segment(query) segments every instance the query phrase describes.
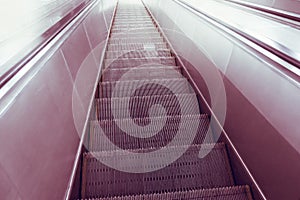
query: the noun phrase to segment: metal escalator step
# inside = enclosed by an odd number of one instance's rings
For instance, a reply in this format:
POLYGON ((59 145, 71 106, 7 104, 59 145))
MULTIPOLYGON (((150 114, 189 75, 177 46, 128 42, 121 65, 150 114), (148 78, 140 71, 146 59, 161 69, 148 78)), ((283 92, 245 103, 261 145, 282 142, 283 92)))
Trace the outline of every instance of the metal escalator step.
POLYGON ((137 30, 142 30, 144 29, 145 31, 143 32, 147 32, 146 31, 147 30, 152 31, 158 31, 155 26, 156 25, 150 24, 135 24, 126 26, 121 25, 123 26, 117 25, 119 26, 113 26, 112 31, 112 32, 117 33, 119 31, 134 30, 139 31, 137 30))
POLYGON ((123 18, 116 19, 114 20, 114 24, 118 24, 120 23, 125 24, 129 23, 127 24, 134 23, 141 23, 146 22, 150 22, 154 23, 153 22, 152 18, 148 17, 150 18, 136 19, 121 19, 123 18))
POLYGON ((136 96, 140 96, 163 95, 167 95, 167 94, 171 95, 173 91, 176 94, 189 94, 193 93, 193 90, 186 79, 182 77, 170 77, 170 79, 164 78, 166 79, 154 79, 146 81, 141 79, 139 80, 115 81, 117 82, 103 82, 99 84, 99 98, 111 98, 117 84, 119 85, 118 92, 115 91, 114 98, 119 97, 129 97, 133 95, 136 96), (171 92, 169 88, 175 89, 171 92), (133 92, 133 88, 137 88, 134 90, 133 92))
MULTIPOLYGON (((157 104, 163 107, 167 116, 181 115, 181 106, 185 107, 184 108, 186 113, 191 115, 199 113, 199 107, 195 102, 196 94, 177 94, 175 95, 163 95, 141 96, 128 97, 112 98, 103 98, 95 100, 97 112, 99 114, 98 119, 102 120, 109 119, 137 118, 149 117, 149 109, 153 106, 157 104), (113 112, 117 114, 117 116, 113 116, 113 112), (178 103, 182 101, 181 105, 178 103)), ((158 112, 152 112, 152 116, 160 116, 164 113, 158 112)))
POLYGON ((176 65, 175 58, 173 57, 149 57, 147 58, 128 58, 130 59, 125 58, 111 59, 106 59, 104 60, 104 64, 105 68, 109 67, 110 68, 120 68, 139 67, 149 67, 150 63, 151 65, 155 64, 170 65, 176 65))
POLYGON ((112 39, 116 39, 120 38, 124 39, 129 38, 133 38, 133 39, 137 37, 145 37, 143 38, 152 37, 150 38, 155 37, 159 37, 162 35, 155 29, 151 30, 147 30, 147 29, 143 32, 135 32, 133 31, 137 29, 133 29, 130 31, 125 32, 121 32, 111 33, 113 34, 109 37, 112 39))
POLYGON ((152 194, 154 193, 182 191, 184 190, 231 186, 234 184, 225 146, 223 143, 216 144, 208 144, 185 146, 179 146, 165 147, 157 154, 146 154, 145 152, 160 150, 158 149, 144 149, 127 151, 123 150, 95 152, 84 153, 84 162, 82 192, 84 198, 108 197, 124 195, 152 194), (128 171, 138 169, 152 169, 157 167, 161 163, 153 163, 152 160, 156 158, 164 160, 175 155, 187 148, 189 149, 178 159, 164 168, 153 172, 143 173, 127 173, 113 169, 101 163, 97 158, 113 161, 117 163, 122 160, 126 160, 127 165, 120 168, 128 171), (200 149, 210 151, 206 157, 200 159, 198 156, 200 149), (141 166, 132 166, 131 163, 135 163, 141 166), (144 162, 136 162, 142 158, 144 162))
POLYGON ((124 34, 128 35, 128 33, 146 33, 148 34, 150 32, 154 32, 152 33, 158 32, 158 31, 154 25, 149 25, 151 26, 135 26, 119 28, 113 28, 112 31, 112 36, 115 36, 117 34, 124 34))
POLYGON ((252 200, 252 197, 251 192, 249 186, 245 185, 243 186, 238 186, 224 187, 207 189, 191 190, 183 191, 169 192, 150 194, 133 195, 119 196, 104 198, 96 198, 93 200, 192 200, 190 199, 197 200, 252 200))
POLYGON ((139 36, 140 37, 130 38, 121 38, 123 37, 115 38, 111 38, 108 43, 109 44, 114 44, 125 45, 129 43, 144 43, 146 44, 151 43, 164 42, 163 38, 160 36, 153 37, 149 37, 139 36))
POLYGON ((123 21, 128 20, 134 20, 132 21, 137 20, 142 20, 140 21, 147 20, 151 20, 151 17, 149 16, 120 16, 116 15, 115 20, 125 20, 123 21))
MULTIPOLYGON (((132 130, 134 134, 143 136, 150 135, 154 130, 164 119, 161 117, 143 118, 111 120, 93 121, 90 122, 90 132, 89 151, 99 151, 103 150, 107 151, 116 149, 107 144, 103 138, 104 137, 108 137, 114 144, 123 149, 159 148, 165 146, 170 142, 179 131, 188 133, 175 139, 183 145, 188 145, 190 137, 194 136, 193 134, 189 135, 191 128, 191 124, 198 126, 197 133, 194 139, 193 144, 202 144, 206 135, 207 135, 210 120, 207 114, 199 115, 171 116, 166 119, 166 122, 161 130, 157 130, 157 132, 155 136, 143 139, 130 136, 127 132, 121 129, 117 124, 122 124, 122 127, 130 127, 132 122, 140 126, 144 126, 144 129, 132 130)), ((207 142, 213 142, 213 136, 210 134, 208 134, 209 140, 208 138, 207 142)))
POLYGON ((146 12, 144 13, 123 13, 125 14, 118 13, 116 14, 116 18, 122 18, 124 19, 132 17, 133 18, 140 18, 138 17, 146 18, 146 17, 150 18, 150 17, 146 12))
POLYGON ((150 65, 146 68, 138 68, 140 67, 132 68, 128 68, 112 69, 108 68, 108 69, 102 71, 102 82, 111 81, 118 81, 126 72, 126 79, 129 80, 144 80, 155 79, 162 78, 160 79, 177 78, 181 78, 182 76, 183 75, 179 76, 179 74, 175 74, 175 72, 180 73, 180 67, 176 66, 156 65, 150 65))
POLYGON ((150 49, 148 48, 157 49, 167 49, 167 44, 164 42, 157 42, 155 43, 131 43, 115 45, 116 44, 110 44, 109 43, 107 51, 128 51, 133 50, 150 49))
POLYGON ((157 57, 171 57, 171 51, 168 49, 164 49, 152 50, 154 49, 144 50, 144 49, 142 50, 124 51, 106 51, 106 59, 110 59, 129 58, 140 58, 157 57))
POLYGON ((151 25, 154 26, 154 23, 151 21, 141 22, 137 23, 135 20, 135 23, 115 23, 115 21, 112 28, 118 27, 122 27, 135 26, 147 26, 151 25))
POLYGON ((153 25, 153 21, 151 20, 144 21, 140 21, 136 20, 137 21, 128 21, 130 22, 126 21, 114 21, 114 22, 113 26, 126 25, 134 25, 144 23, 142 24, 147 24, 151 25, 149 24, 153 25))

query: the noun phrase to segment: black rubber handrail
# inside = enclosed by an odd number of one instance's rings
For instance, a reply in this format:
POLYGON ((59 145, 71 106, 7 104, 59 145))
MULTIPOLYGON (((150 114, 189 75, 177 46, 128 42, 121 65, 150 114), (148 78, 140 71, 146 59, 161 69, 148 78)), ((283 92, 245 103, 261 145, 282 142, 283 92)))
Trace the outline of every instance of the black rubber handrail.
MULTIPOLYGON (((217 23, 220 26, 217 28, 223 27, 227 28, 226 29, 231 31, 259 46, 275 55, 281 59, 299 69, 300 69, 300 55, 298 52, 294 52, 287 47, 282 45, 275 41, 271 39, 267 38, 262 38, 258 38, 252 35, 250 35, 231 25, 225 23, 221 20, 217 18, 202 12, 198 9, 191 5, 181 0, 173 0, 173 1, 182 6, 195 12, 204 17, 217 23)), ((230 33, 223 28, 222 30, 231 35, 230 33)), ((288 68, 288 70, 294 73, 294 71, 288 68)), ((295 75, 299 76, 299 73, 295 75)))
POLYGON ((23 48, 20 52, 7 62, 4 64, 8 70, 3 73, 0 77, 0 89, 14 77, 27 63, 31 60, 59 33, 74 19, 82 12, 92 4, 95 3, 95 0, 91 0, 89 1, 85 1, 81 3, 69 12, 61 19, 49 28, 33 41, 28 45, 23 48))
POLYGON ((226 1, 236 4, 247 7, 260 11, 277 16, 281 17, 298 22, 300 22, 300 14, 298 14, 282 10, 266 6, 256 4, 248 2, 237 0, 223 0, 226 1))

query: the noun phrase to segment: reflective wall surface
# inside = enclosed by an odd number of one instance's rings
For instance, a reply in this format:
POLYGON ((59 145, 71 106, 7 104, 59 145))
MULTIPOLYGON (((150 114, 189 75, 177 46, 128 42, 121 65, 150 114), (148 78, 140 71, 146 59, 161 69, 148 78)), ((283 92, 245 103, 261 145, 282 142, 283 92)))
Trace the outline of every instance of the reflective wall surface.
POLYGON ((67 39, 58 41, 35 65, 30 68, 12 88, 4 93, 4 89, 1 89, 0 110, 0 144, 1 148, 0 155, 0 199, 63 199, 70 179, 73 166, 88 109, 89 103, 93 96, 93 91, 100 68, 100 59, 108 32, 108 28, 116 1, 100 0, 78 26, 71 27, 67 39))
MULTIPOLYGON (((227 110, 224 128, 236 148, 256 181, 268 199, 297 199, 300 195, 298 188, 300 184, 300 176, 299 172, 300 166, 300 135, 298 123, 300 116, 300 92, 299 82, 290 80, 282 68, 270 58, 263 56, 248 46, 239 42, 224 32, 220 31, 210 24, 172 0, 146 0, 147 4, 157 19, 160 25, 179 55, 183 60, 211 106, 219 102, 210 102, 211 97, 218 94, 218 86, 213 83, 207 83, 205 79, 215 80, 216 76, 209 72, 216 68, 223 78, 226 90, 227 110), (214 93, 206 89, 210 86, 214 88, 214 93)), ((236 171, 237 183, 241 175, 236 171)))
POLYGON ((300 14, 300 8, 299 10, 300 2, 297 0, 241 0, 241 2, 248 2, 253 3, 264 6, 281 10, 298 14, 300 14))
POLYGON ((42 42, 42 34, 61 19, 69 12, 81 3, 89 0, 77 0, 73 1, 59 0, 42 0, 44 1, 36 0, 21 1, 11 0, 2 0, 0 8, 0 24, 1 28, 0 33, 0 75, 1 75, 12 66, 6 64, 23 50, 32 46, 35 40, 42 42))

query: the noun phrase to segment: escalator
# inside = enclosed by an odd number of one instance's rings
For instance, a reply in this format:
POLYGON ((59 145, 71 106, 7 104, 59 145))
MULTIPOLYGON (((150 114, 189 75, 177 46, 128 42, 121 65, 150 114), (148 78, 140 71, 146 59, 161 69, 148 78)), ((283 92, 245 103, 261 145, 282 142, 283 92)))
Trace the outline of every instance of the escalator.
POLYGON ((96 118, 90 122, 90 131, 88 139, 88 151, 84 153, 83 158, 81 184, 81 199, 143 199, 217 199, 240 200, 253 199, 249 186, 237 186, 235 182, 225 144, 221 143, 214 144, 213 136, 208 135, 210 115, 202 112, 197 99, 197 95, 188 81, 182 74, 182 69, 176 62, 175 55, 162 35, 141 1, 130 4, 119 0, 117 7, 105 56, 104 65, 95 101, 95 112, 96 118), (211 151, 203 158, 198 158, 201 150, 211 151), (204 143, 204 137, 208 141, 212 143, 204 143), (195 135, 190 133, 195 131, 195 135))

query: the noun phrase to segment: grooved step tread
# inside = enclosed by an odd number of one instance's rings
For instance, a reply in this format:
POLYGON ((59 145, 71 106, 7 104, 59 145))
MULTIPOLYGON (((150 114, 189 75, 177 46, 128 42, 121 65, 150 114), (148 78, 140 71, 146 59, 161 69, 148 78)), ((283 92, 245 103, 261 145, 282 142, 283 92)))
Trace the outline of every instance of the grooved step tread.
POLYGON ((159 36, 154 37, 150 37, 138 36, 140 37, 132 38, 111 38, 108 43, 109 44, 116 44, 120 45, 121 44, 138 43, 144 43, 144 44, 160 42, 164 42, 163 38, 159 36))
POLYGON ((143 29, 142 32, 134 32, 134 28, 133 31, 127 31, 112 33, 110 37, 112 39, 120 39, 118 38, 127 39, 132 39, 138 37, 142 37, 146 38, 157 37, 161 36, 159 32, 155 29, 151 30, 147 30, 147 28, 143 33, 143 29))
POLYGON ((115 25, 117 26, 125 24, 123 25, 131 24, 129 25, 133 24, 138 25, 142 23, 145 24, 149 24, 153 25, 153 21, 152 20, 138 21, 139 20, 131 21, 122 21, 118 20, 120 21, 114 21, 114 27, 115 25))
POLYGON ((167 145, 179 131, 188 133, 176 138, 183 145, 188 145, 190 137, 195 137, 193 143, 194 144, 203 144, 205 136, 206 138, 206 142, 214 142, 213 136, 209 130, 209 116, 205 114, 200 115, 170 116, 166 118, 166 121, 162 128, 157 130, 157 128, 161 122, 165 120, 163 117, 137 118, 111 120, 91 121, 90 124, 90 137, 89 148, 91 151, 112 150, 116 150, 106 143, 103 137, 107 137, 116 145, 124 149, 159 148, 167 145), (128 135, 127 128, 130 128, 133 122, 140 126, 144 126, 144 129, 130 129, 130 132, 140 136, 145 136, 150 135, 155 132, 155 136, 149 138, 143 139, 138 138, 128 135), (189 134, 191 130, 191 124, 197 127, 197 131, 196 136, 189 134), (119 126, 120 124, 127 130, 122 130, 119 126))
POLYGON ((108 51, 129 51, 136 50, 157 49, 167 49, 167 44, 164 42, 157 42, 155 43, 134 43, 122 44, 118 45, 112 44, 108 45, 108 51))
POLYGON ((157 64, 168 65, 176 65, 175 58, 176 57, 150 57, 146 58, 128 58, 130 59, 125 58, 111 59, 106 59, 104 60, 104 64, 105 68, 109 67, 110 68, 120 68, 139 67, 149 67, 149 65, 157 64))
POLYGON ((128 97, 110 98, 106 98, 96 99, 96 110, 99 115, 99 119, 109 119, 130 118, 130 116, 133 118, 140 118, 149 116, 149 109, 153 106, 157 104, 164 107, 164 114, 162 109, 151 112, 153 116, 161 116, 166 114, 168 116, 191 114, 199 114, 199 106, 197 100, 196 95, 191 93, 191 94, 162 95, 142 96, 128 97))
POLYGON ((173 76, 168 76, 167 72, 163 80, 162 78, 148 80, 144 79, 136 80, 130 80, 128 79, 123 81, 105 82, 100 83, 99 88, 99 94, 101 98, 122 97, 142 96, 161 95, 184 94, 194 94, 193 90, 186 79, 182 77, 179 73, 174 73, 174 72, 169 74, 173 76), (118 91, 116 91, 116 85, 118 85, 118 91), (114 95, 112 94, 114 91, 114 95))
POLYGON ((153 26, 133 26, 121 27, 117 27, 112 29, 111 35, 114 36, 117 34, 132 33, 140 33, 145 34, 143 33, 151 32, 156 33, 154 32, 160 33, 158 32, 156 27, 152 25, 153 26))
POLYGON ((142 50, 123 51, 106 51, 106 59, 111 59, 118 58, 116 59, 123 58, 140 58, 157 57, 170 57, 171 55, 171 51, 168 49, 164 49, 152 50, 154 49, 148 50, 144 50, 144 49, 142 50))
POLYGON ((206 189, 194 190, 183 191, 169 192, 150 194, 146 194, 131 196, 128 195, 124 196, 119 196, 104 198, 96 198, 93 200, 192 200, 190 199, 197 200, 252 200, 251 193, 249 186, 245 185, 246 186, 238 186, 226 187, 206 189))
POLYGON ((179 78, 183 77, 180 73, 180 67, 176 66, 170 66, 153 64, 152 66, 150 65, 146 68, 137 67, 135 68, 128 68, 112 69, 108 68, 102 71, 102 76, 101 74, 102 82, 109 82, 107 81, 114 82, 120 80, 122 76, 126 76, 127 81, 128 80, 146 80, 162 78, 161 79, 179 78))
POLYGON ((154 151, 159 149, 138 149, 130 151, 120 150, 112 151, 90 152, 84 154, 85 169, 83 170, 84 176, 82 188, 82 193, 84 198, 107 197, 125 195, 147 194, 164 192, 167 191, 172 192, 184 190, 195 189, 232 186, 234 184, 230 166, 228 160, 225 145, 221 143, 214 144, 207 144, 186 146, 164 147, 159 154, 147 154, 144 152, 154 151), (120 168, 127 170, 133 167, 131 163, 137 164, 133 170, 138 169, 153 169, 162 165, 151 161, 156 158, 164 160, 177 155, 178 151, 182 151, 186 150, 184 154, 178 159, 164 168, 153 172, 143 173, 129 173, 115 170, 101 163, 97 158, 114 161, 114 162, 123 161, 127 162, 120 168), (207 156, 201 159, 198 157, 200 149, 204 151, 210 151, 207 156), (143 158, 143 164, 136 161, 143 158))

